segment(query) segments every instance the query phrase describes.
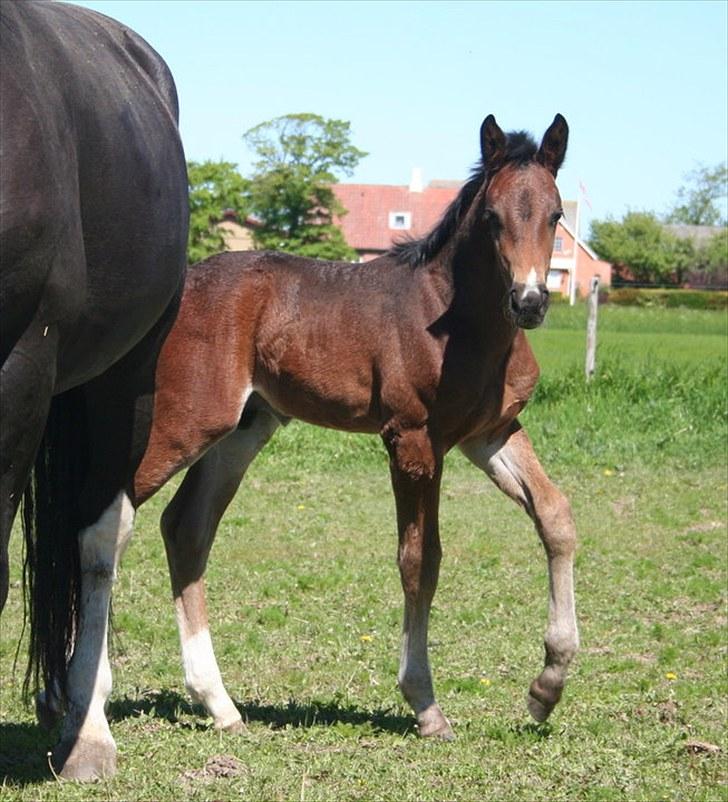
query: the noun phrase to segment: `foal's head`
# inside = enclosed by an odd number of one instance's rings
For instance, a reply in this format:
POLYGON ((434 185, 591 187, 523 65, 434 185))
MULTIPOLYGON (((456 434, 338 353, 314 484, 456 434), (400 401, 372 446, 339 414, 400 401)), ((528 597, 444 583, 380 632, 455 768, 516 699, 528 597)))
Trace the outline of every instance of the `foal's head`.
POLYGON ((508 284, 507 311, 520 328, 534 328, 542 323, 548 306, 548 293, 546 282, 553 247, 556 224, 562 214, 562 204, 554 179, 564 159, 568 137, 568 127, 565 119, 558 113, 538 148, 528 135, 521 133, 505 135, 490 114, 481 125, 481 147, 485 179, 484 191, 479 196, 476 210, 486 220, 488 232, 508 284))

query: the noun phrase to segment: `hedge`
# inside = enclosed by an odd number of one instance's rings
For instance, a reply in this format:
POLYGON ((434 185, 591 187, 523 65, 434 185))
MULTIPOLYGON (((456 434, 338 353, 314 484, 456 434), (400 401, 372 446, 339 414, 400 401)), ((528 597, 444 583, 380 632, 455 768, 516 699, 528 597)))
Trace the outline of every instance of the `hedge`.
POLYGON ((669 308, 684 307, 694 309, 717 310, 725 310, 728 306, 728 291, 717 291, 670 289, 649 289, 629 287, 625 287, 608 291, 606 302, 611 304, 669 308))

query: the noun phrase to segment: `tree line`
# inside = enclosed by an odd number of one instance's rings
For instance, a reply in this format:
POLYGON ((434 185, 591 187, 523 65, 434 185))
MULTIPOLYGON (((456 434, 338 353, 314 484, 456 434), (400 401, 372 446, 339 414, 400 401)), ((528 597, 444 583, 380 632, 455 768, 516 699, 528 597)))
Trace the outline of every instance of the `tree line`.
POLYGON ((645 284, 682 285, 689 276, 698 283, 710 284, 717 280, 725 282, 728 272, 728 230, 725 209, 726 192, 728 183, 728 166, 724 163, 713 167, 702 166, 686 175, 687 183, 680 188, 670 211, 662 217, 651 211, 630 211, 620 220, 611 219, 592 221, 589 243, 598 256, 614 265, 616 282, 629 281, 645 284), (709 226, 717 229, 710 237, 699 237, 689 232, 676 233, 675 226, 709 226))

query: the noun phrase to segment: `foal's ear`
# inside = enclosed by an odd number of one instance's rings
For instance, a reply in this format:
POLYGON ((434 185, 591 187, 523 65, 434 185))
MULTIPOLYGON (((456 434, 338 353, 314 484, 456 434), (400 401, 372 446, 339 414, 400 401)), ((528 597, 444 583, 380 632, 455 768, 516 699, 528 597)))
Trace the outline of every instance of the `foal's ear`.
POLYGON ((495 117, 491 114, 486 117, 481 126, 480 132, 481 148, 481 153, 484 166, 488 173, 493 173, 501 167, 505 158, 506 148, 506 139, 505 135, 496 122, 495 117))
POLYGON ((545 133, 536 157, 537 161, 549 170, 555 177, 565 158, 568 140, 568 126, 564 117, 557 113, 552 123, 545 133))

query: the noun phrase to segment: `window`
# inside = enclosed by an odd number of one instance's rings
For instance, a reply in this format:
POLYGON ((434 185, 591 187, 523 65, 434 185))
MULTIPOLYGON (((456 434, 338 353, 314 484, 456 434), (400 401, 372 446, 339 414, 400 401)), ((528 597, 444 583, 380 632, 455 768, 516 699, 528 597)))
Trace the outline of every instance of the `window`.
POLYGON ((553 291, 560 291, 562 283, 562 276, 564 271, 552 269, 548 271, 546 285, 548 290, 553 291))
POLYGON ((411 227, 411 213, 409 212, 394 211, 389 213, 389 228, 399 230, 409 230, 411 227))
POLYGON ((554 252, 555 252, 559 253, 563 251, 563 238, 558 236, 556 236, 554 242, 554 252))

